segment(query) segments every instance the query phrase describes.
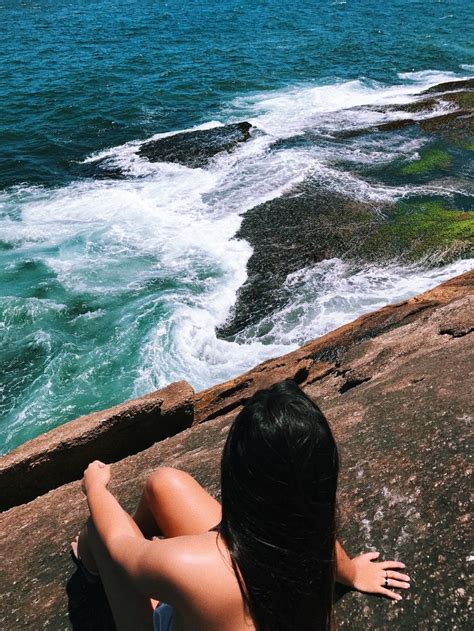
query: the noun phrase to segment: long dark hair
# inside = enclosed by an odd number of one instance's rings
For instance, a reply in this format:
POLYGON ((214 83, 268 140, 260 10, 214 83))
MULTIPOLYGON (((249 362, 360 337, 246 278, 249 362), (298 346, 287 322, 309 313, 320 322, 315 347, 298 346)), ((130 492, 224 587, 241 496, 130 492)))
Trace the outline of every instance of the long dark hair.
POLYGON ((332 628, 332 607, 335 571, 335 521, 338 468, 337 448, 326 418, 318 407, 293 381, 288 380, 256 393, 237 416, 230 430, 223 452, 221 466, 222 514, 220 533, 228 548, 245 603, 258 631, 313 631, 326 630, 332 628))

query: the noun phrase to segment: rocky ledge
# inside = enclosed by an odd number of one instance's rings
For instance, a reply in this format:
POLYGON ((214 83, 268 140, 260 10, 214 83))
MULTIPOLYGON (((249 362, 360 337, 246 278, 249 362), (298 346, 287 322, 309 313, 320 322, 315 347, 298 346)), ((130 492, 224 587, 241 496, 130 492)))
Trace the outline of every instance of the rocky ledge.
MULTIPOLYGON (((340 537, 351 554, 378 548, 384 557, 404 559, 412 578, 412 588, 401 603, 393 606, 387 601, 355 593, 346 594, 335 607, 339 629, 469 629, 470 613, 468 587, 470 569, 468 476, 470 472, 469 425, 472 415, 472 377, 474 316, 473 301, 474 272, 469 272, 415 298, 371 313, 282 357, 272 360, 237 378, 193 396, 188 389, 182 396, 188 430, 178 418, 175 435, 161 441, 164 434, 156 433, 157 442, 114 464, 112 488, 128 510, 135 506, 144 478, 159 465, 179 466, 194 475, 215 495, 219 494, 219 457, 228 428, 241 405, 259 388, 287 377, 295 379, 321 406, 329 418, 340 446, 342 461, 339 498, 340 512, 340 537)), ((87 586, 69 561, 68 546, 86 516, 86 504, 76 480, 0 514, 2 612, 0 628, 10 630, 28 628, 105 630, 113 628, 101 588, 87 586)), ((156 392, 151 402, 125 404, 117 412, 105 412, 97 418, 98 435, 94 428, 94 419, 73 422, 75 442, 93 444, 95 457, 100 457, 100 443, 108 454, 108 423, 117 442, 117 424, 125 417, 128 433, 134 414, 145 423, 138 410, 153 404, 161 417, 167 414, 166 396, 156 392), (88 427, 80 434, 83 421, 88 427)), ((37 463, 42 460, 39 443, 15 455, 17 464, 34 453, 37 463)), ((34 474, 36 464, 16 476, 17 487, 34 474)), ((179 402, 181 386, 171 394, 179 402)), ((44 457, 54 458, 52 449, 44 457)), ((179 416, 176 405, 171 412, 179 416)))

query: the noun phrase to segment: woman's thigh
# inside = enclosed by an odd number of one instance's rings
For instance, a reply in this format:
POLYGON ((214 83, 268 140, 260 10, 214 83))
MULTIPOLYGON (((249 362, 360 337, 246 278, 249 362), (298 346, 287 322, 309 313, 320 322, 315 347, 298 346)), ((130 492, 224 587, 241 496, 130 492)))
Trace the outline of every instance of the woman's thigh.
POLYGON ((139 519, 143 501, 155 520, 159 530, 165 537, 171 537, 197 534, 206 532, 218 524, 221 519, 221 505, 191 476, 185 472, 178 469, 165 467, 157 470, 147 479, 143 498, 136 515, 139 519))

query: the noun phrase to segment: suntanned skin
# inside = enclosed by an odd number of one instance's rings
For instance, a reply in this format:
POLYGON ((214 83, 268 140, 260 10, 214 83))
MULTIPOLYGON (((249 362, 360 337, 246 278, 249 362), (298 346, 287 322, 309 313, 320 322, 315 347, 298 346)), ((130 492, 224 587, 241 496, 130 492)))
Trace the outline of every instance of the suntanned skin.
MULTIPOLYGON (((221 520, 221 506, 191 476, 177 469, 161 468, 148 479, 134 518, 127 514, 106 487, 110 477, 110 467, 98 461, 89 465, 84 475, 83 486, 89 505, 91 516, 76 542, 71 546, 89 569, 100 574, 114 617, 118 631, 152 631, 152 613, 159 600, 174 606, 172 631, 252 631, 256 628, 245 608, 227 549, 221 537, 215 532, 208 532, 221 520), (150 540, 154 535, 166 538, 150 540)), ((397 561, 375 562, 379 553, 367 553, 351 560, 338 542, 336 548, 337 580, 360 591, 379 594, 395 600, 401 599, 399 594, 383 587, 386 572, 390 588, 407 589, 410 577, 399 572, 405 566, 397 561)))

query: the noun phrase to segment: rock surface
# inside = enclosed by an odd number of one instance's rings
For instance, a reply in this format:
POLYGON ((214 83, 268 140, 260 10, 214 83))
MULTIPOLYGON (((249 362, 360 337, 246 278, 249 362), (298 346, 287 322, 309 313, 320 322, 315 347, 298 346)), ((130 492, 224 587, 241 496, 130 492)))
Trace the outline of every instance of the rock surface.
MULTIPOLYGON (((222 152, 230 152, 240 144, 250 139, 252 125, 246 121, 211 128, 185 132, 181 132, 139 144, 133 143, 137 154, 151 162, 166 162, 180 164, 192 168, 204 168, 209 164, 213 157, 222 152)), ((120 180, 129 178, 130 174, 122 165, 118 163, 113 155, 102 157, 71 165, 70 169, 73 174, 79 177, 94 178, 95 180, 108 179, 120 180)))
POLYGON ((39 495, 68 482, 80 478, 88 463, 96 459, 113 462, 143 450, 158 441, 175 434, 192 425, 194 390, 186 381, 180 381, 145 396, 108 409, 78 418, 25 443, 0 459, 0 511, 33 499, 39 495))
MULTIPOLYGON (((395 111, 431 115, 427 118, 420 119, 409 117, 377 125, 375 129, 379 131, 392 131, 412 125, 419 125, 424 132, 432 132, 458 140, 467 141, 469 136, 474 135, 474 79, 469 79, 438 84, 422 92, 420 100, 404 105, 372 106, 372 110, 384 112, 395 111), (433 115, 433 111, 439 114, 433 115)), ((368 128, 342 134, 346 136, 360 135, 367 132, 368 128)))
POLYGON ((207 165, 212 157, 219 153, 232 150, 240 143, 244 142, 250 138, 251 124, 246 121, 205 130, 199 130, 180 133, 148 142, 142 145, 138 151, 139 155, 146 158, 152 162, 170 162, 177 163, 194 168, 203 167, 207 165))
MULTIPOLYGON (((288 355, 263 364, 243 376, 198 394, 195 401, 194 417, 196 425, 114 465, 111 488, 129 511, 135 506, 145 477, 159 465, 177 466, 191 472, 214 496, 219 494, 219 457, 228 428, 240 406, 257 389, 289 376, 295 378, 322 407, 333 428, 340 447, 342 464, 340 483, 340 537, 351 554, 375 548, 385 557, 405 560, 412 578, 412 588, 399 605, 352 592, 343 598, 335 608, 339 629, 468 629, 470 616, 468 590, 470 553, 469 546, 469 423, 472 419, 472 377, 474 313, 474 272, 470 272, 415 298, 362 317, 288 355)), ((2 608, 0 628, 11 630, 27 628, 108 630, 113 628, 100 588, 87 587, 68 558, 68 542, 75 536, 87 513, 79 482, 73 482, 0 515, 2 608)))

